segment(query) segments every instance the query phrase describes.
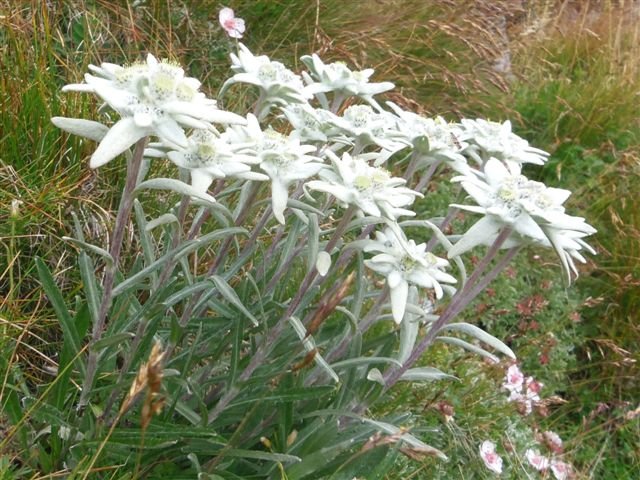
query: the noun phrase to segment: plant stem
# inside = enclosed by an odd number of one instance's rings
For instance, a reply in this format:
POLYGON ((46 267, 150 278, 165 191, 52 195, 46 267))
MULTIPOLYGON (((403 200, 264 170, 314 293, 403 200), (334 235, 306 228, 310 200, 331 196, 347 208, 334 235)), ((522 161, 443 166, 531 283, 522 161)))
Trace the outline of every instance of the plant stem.
MULTIPOLYGON (((229 388, 227 392, 222 396, 213 409, 209 412, 208 419, 210 425, 238 394, 240 390, 237 385, 249 379, 253 373, 259 366, 263 364, 278 338, 287 325, 290 317, 294 314, 302 299, 312 285, 317 276, 317 269, 314 268, 308 271, 299 289, 283 315, 265 337, 248 364, 239 376, 237 382, 229 388)), ((350 206, 344 213, 330 240, 329 240, 323 251, 330 252, 335 246, 344 233, 352 218, 356 211, 356 207, 350 206)))
POLYGON ((102 337, 108 313, 112 303, 112 293, 122 247, 123 239, 133 205, 134 195, 145 147, 149 137, 144 137, 137 142, 128 168, 126 181, 115 223, 112 239, 109 252, 113 262, 106 265, 103 283, 103 292, 101 304, 93 326, 91 339, 89 343, 89 349, 86 374, 77 408, 81 414, 88 403, 97 368, 98 352, 93 347, 102 337))
MULTIPOLYGON (((481 290, 477 289, 474 284, 479 280, 481 275, 489 264, 495 257, 503 243, 505 242, 512 232, 510 228, 505 228, 500 233, 483 258, 479 263, 463 288, 455 294, 452 300, 436 322, 434 322, 429 331, 404 363, 402 367, 388 370, 384 377, 385 384, 384 389, 386 390, 392 387, 409 368, 414 365, 424 352, 434 341, 441 328, 445 325, 466 307, 469 303, 481 290)), ((498 266, 502 269, 506 266, 506 262, 500 262, 498 266)), ((500 272, 495 269, 493 269, 493 279, 500 272)), ((483 288, 486 287, 486 283, 481 281, 479 283, 483 288)), ((507 254, 506 256, 510 260, 512 255, 507 254)))

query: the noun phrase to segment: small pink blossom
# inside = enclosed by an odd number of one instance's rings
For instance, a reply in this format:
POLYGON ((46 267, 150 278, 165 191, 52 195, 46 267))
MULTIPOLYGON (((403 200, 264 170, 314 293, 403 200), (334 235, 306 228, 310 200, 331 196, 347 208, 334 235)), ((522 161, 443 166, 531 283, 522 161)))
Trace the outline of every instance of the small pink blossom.
POLYGON ((486 467, 490 470, 498 474, 502 474, 502 458, 497 454, 495 450, 496 446, 493 442, 486 440, 480 446, 480 455, 486 467))
POLYGON ((552 460, 550 468, 556 480, 567 480, 572 477, 572 468, 570 464, 560 461, 556 460, 552 460))
POLYGON ((560 454, 563 452, 563 444, 562 440, 559 435, 552 431, 544 431, 543 434, 544 442, 547 446, 553 453, 560 454))
POLYGON ((504 383, 502 385, 503 387, 512 392, 517 391, 521 391, 523 384, 524 380, 524 376, 517 365, 513 363, 508 369, 506 374, 504 383))
POLYGON ((526 458, 530 465, 534 467, 537 471, 544 471, 548 469, 550 462, 548 458, 542 455, 536 450, 532 449, 528 449, 525 453, 526 458))
POLYGON ((533 394, 538 395, 544 385, 543 383, 539 382, 532 377, 530 376, 526 378, 525 383, 526 388, 528 395, 530 392, 533 396, 533 394))
POLYGON ((528 396, 516 391, 512 391, 509 396, 508 399, 509 402, 517 402, 517 409, 520 414, 527 416, 532 413, 534 403, 533 399, 528 398, 528 396))
POLYGON ((227 33, 231 38, 242 38, 243 34, 245 30, 245 21, 241 18, 236 18, 232 9, 227 7, 225 7, 220 10, 219 15, 219 21, 221 26, 227 33))

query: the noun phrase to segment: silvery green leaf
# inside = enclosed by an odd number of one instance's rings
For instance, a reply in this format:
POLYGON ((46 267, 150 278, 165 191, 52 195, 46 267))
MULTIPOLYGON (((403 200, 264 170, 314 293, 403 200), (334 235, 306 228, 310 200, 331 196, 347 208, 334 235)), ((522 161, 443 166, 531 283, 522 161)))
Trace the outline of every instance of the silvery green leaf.
POLYGON ((169 223, 179 223, 178 218, 174 215, 170 213, 166 213, 151 221, 146 224, 145 229, 148 232, 152 230, 158 226, 163 225, 169 223))
POLYGON ((336 373, 317 350, 315 342, 312 336, 307 336, 307 332, 306 329, 300 320, 293 316, 288 319, 301 341, 302 340, 305 350, 309 352, 316 350, 314 357, 314 362, 320 367, 337 383, 339 382, 339 378, 336 373))
POLYGON ((104 258, 109 265, 113 264, 113 259, 111 255, 105 250, 101 248, 83 241, 70 237, 64 236, 63 235, 62 239, 77 246, 82 249, 96 254, 104 258))
POLYGON ((516 359, 514 352, 505 344, 501 341, 478 327, 464 322, 452 323, 444 326, 441 330, 451 330, 463 332, 476 338, 508 356, 513 359, 516 359))
POLYGON ((213 204, 217 201, 210 195, 205 192, 202 192, 192 186, 178 180, 166 178, 154 178, 140 183, 136 189, 137 192, 144 189, 169 190, 201 200, 213 204))
POLYGON ((382 374, 379 369, 375 368, 372 368, 367 374, 367 380, 379 383, 379 384, 384 386, 385 382, 382 374))
POLYGON ((432 367, 418 367, 416 368, 408 369, 400 378, 400 380, 411 381, 435 381, 445 379, 453 379, 457 380, 457 377, 447 374, 436 368, 432 367))
POLYGON ((98 142, 101 141, 109 130, 108 127, 98 122, 82 119, 62 117, 52 117, 51 120, 55 126, 69 133, 90 139, 98 142))
POLYGON ((307 251, 308 255, 307 270, 310 271, 315 267, 317 267, 319 248, 319 240, 320 234, 318 220, 318 216, 313 213, 309 213, 307 220, 307 251))
POLYGON ((445 337, 441 336, 436 338, 436 340, 449 344, 453 345, 458 346, 464 349, 482 356, 489 359, 494 362, 498 362, 499 361, 498 357, 483 349, 458 338, 452 337, 445 337))
POLYGON ((322 251, 318 253, 316 262, 315 266, 321 276, 325 276, 328 272, 331 266, 331 257, 329 253, 325 251, 322 251))
MULTIPOLYGON (((419 316, 407 309, 404 320, 400 326, 400 344, 399 351, 396 358, 403 364, 410 356, 414 348, 420 326, 419 316)), ((419 295, 415 286, 411 286, 409 291, 408 304, 413 306, 419 295)))
POLYGON ((250 319, 254 326, 258 326, 259 324, 258 320, 249 311, 242 302, 236 293, 228 284, 223 278, 217 275, 214 275, 209 278, 213 281, 221 295, 228 301, 241 311, 246 317, 250 319))

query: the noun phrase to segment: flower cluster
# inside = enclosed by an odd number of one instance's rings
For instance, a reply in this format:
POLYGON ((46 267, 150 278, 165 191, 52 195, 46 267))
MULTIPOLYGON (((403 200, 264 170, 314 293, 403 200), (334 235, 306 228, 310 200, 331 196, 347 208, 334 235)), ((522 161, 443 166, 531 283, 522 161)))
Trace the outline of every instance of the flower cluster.
POLYGON ((456 177, 451 180, 459 183, 476 202, 477 206, 453 204, 458 208, 476 213, 484 214, 448 252, 450 257, 457 256, 478 245, 489 245, 494 242, 500 231, 508 227, 513 231, 503 246, 506 248, 531 243, 554 248, 559 256, 566 275, 570 281, 572 271, 577 276, 574 259, 584 263, 585 259, 579 252, 583 249, 595 254, 593 249, 581 239, 596 232, 583 218, 567 215, 562 205, 572 192, 567 190, 547 187, 540 182, 532 181, 521 175, 519 165, 512 163, 508 165, 492 157, 486 162, 482 171, 473 171, 466 175, 456 177))
POLYGON ((509 391, 508 401, 517 403, 519 412, 524 415, 530 415, 533 409, 540 400, 540 391, 544 385, 530 376, 526 378, 515 363, 508 368, 502 387, 509 391))

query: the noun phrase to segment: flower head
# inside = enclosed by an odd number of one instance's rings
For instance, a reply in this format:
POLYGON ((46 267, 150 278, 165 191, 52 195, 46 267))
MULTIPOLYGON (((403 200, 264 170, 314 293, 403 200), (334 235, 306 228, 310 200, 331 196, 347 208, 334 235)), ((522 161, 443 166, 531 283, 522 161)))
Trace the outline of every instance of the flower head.
POLYGON ((229 37, 238 39, 242 37, 245 30, 245 21, 241 18, 235 17, 234 12, 231 8, 225 7, 220 10, 219 15, 219 22, 222 27, 226 32, 229 37))
POLYGON ((173 163, 190 171, 192 185, 202 192, 206 192, 214 178, 224 178, 228 176, 253 180, 267 180, 264 175, 251 171, 251 165, 260 161, 255 157, 236 153, 232 150, 232 146, 218 136, 207 130, 195 130, 188 139, 187 148, 170 151, 167 155, 173 163))
POLYGON ((563 442, 561 438, 560 438, 558 434, 552 431, 546 431, 542 434, 545 445, 554 453, 557 454, 561 454, 563 451, 563 442))
POLYGON ((485 161, 492 157, 497 158, 508 164, 520 165, 524 163, 530 163, 541 165, 545 163, 549 154, 542 150, 530 146, 527 141, 512 132, 510 120, 500 123, 480 119, 476 120, 463 119, 462 124, 469 142, 485 161))
POLYGON ((503 382, 502 386, 511 392, 515 391, 520 392, 522 388, 524 381, 524 376, 517 365, 513 363, 508 369, 506 373, 504 382, 503 382))
POLYGON ((449 256, 456 256, 480 244, 492 244, 501 229, 508 227, 514 230, 504 246, 506 248, 525 243, 533 243, 554 248, 560 257, 566 276, 570 281, 572 271, 577 274, 573 259, 584 261, 578 250, 584 249, 596 253, 581 239, 597 231, 581 218, 568 215, 562 205, 571 193, 567 190, 547 187, 542 183, 529 180, 520 173, 519 166, 512 164, 508 167, 498 159, 492 158, 485 163, 483 172, 471 172, 467 175, 455 177, 452 181, 460 182, 463 187, 476 202, 478 206, 454 205, 459 208, 484 215, 449 251, 449 256))
POLYGON ((496 452, 496 446, 492 441, 486 440, 479 446, 480 456, 484 463, 487 468, 497 474, 502 474, 502 459, 496 452))
POLYGON ((529 464, 537 470, 540 471, 544 471, 548 469, 550 465, 550 461, 547 457, 540 454, 538 450, 533 449, 529 449, 525 451, 525 456, 529 464))
POLYGON ((307 186, 311 189, 325 192, 331 194, 344 203, 358 206, 366 214, 378 217, 383 217, 394 220, 403 215, 414 216, 415 212, 401 207, 410 206, 416 197, 422 197, 420 193, 403 186, 405 182, 403 178, 393 177, 387 170, 369 165, 363 156, 351 157, 348 153, 344 153, 341 159, 330 151, 326 151, 327 155, 331 158, 334 169, 323 169, 319 174, 322 180, 308 182, 307 186))
POLYGON ((372 96, 392 89, 394 86, 392 82, 370 83, 369 79, 374 72, 373 68, 360 71, 352 71, 342 62, 337 62, 329 64, 325 64, 318 55, 314 54, 310 56, 306 55, 301 58, 302 62, 307 66, 316 82, 306 87, 307 91, 314 94, 336 91, 346 95, 359 96, 368 100, 372 96))
POLYGON ((382 232, 376 232, 376 240, 371 241, 362 249, 366 252, 379 252, 372 258, 364 262, 367 267, 385 276, 390 290, 393 319, 398 323, 402 321, 405 312, 410 285, 415 285, 422 288, 433 289, 437 298, 443 298, 443 288, 439 283, 456 283, 456 278, 444 272, 449 262, 426 251, 426 243, 417 245, 413 240, 408 240, 400 228, 387 228, 382 232))
POLYGON ((235 114, 217 109, 215 101, 207 98, 199 91, 200 81, 185 76, 182 68, 167 60, 159 61, 150 53, 145 62, 136 63, 126 66, 104 63, 99 67, 90 65, 93 74, 85 74, 85 84, 73 84, 63 87, 63 91, 78 91, 95 93, 122 117, 105 133, 98 123, 91 130, 88 123, 79 124, 71 119, 57 119, 56 125, 73 133, 88 132, 89 138, 100 139, 100 144, 90 159, 90 167, 96 168, 107 163, 142 138, 149 135, 157 136, 165 144, 187 148, 188 141, 183 128, 211 129, 210 122, 221 123, 243 123, 245 119, 235 114))
POLYGON ((240 43, 238 54, 231 54, 232 70, 237 73, 225 83, 222 88, 223 92, 231 85, 237 83, 248 83, 256 86, 261 89, 265 102, 270 103, 276 103, 285 105, 289 103, 307 103, 307 99, 311 98, 311 94, 305 92, 301 77, 285 67, 281 62, 271 60, 266 55, 254 56, 246 46, 240 43))
POLYGON ((573 470, 571 465, 565 462, 554 459, 551 461, 550 468, 556 480, 567 480, 573 477, 573 470))

